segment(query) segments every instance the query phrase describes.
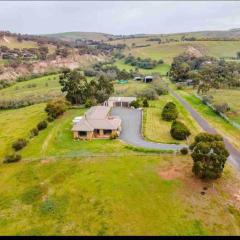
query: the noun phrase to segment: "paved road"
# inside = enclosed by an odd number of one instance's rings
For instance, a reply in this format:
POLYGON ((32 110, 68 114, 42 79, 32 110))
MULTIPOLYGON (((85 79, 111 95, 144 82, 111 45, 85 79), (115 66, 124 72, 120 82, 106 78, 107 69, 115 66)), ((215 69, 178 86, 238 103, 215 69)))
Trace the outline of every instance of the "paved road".
POLYGON ((136 146, 141 147, 152 149, 169 150, 173 150, 175 151, 181 149, 182 147, 186 147, 186 145, 180 144, 167 144, 157 143, 146 141, 143 138, 141 132, 142 115, 142 111, 137 109, 124 108, 118 107, 114 107, 112 110, 112 115, 114 115, 119 116, 122 120, 122 130, 119 138, 128 143, 136 146))
MULTIPOLYGON (((214 134, 218 133, 216 129, 211 126, 208 122, 199 115, 197 111, 196 112, 190 104, 189 104, 181 97, 175 92, 173 90, 169 89, 169 90, 174 97, 187 109, 192 116, 198 123, 204 131, 214 134)), ((229 152, 230 152, 230 156, 228 159, 228 161, 232 163, 235 166, 240 169, 240 151, 239 151, 230 143, 228 139, 224 138, 225 145, 229 152)))

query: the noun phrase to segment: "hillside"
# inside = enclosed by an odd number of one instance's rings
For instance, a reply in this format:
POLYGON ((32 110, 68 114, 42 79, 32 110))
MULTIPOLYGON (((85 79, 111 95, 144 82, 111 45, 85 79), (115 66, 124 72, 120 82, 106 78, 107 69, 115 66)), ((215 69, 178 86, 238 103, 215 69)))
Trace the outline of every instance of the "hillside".
POLYGON ((238 29, 223 30, 219 31, 207 31, 185 32, 180 33, 162 34, 143 34, 121 35, 116 35, 103 33, 89 32, 67 32, 50 34, 46 34, 42 35, 44 36, 61 40, 70 41, 74 41, 77 39, 93 40, 98 41, 102 41, 100 40, 106 41, 110 38, 115 39, 121 38, 132 39, 153 38, 160 37, 164 39, 170 38, 173 39, 181 39, 182 36, 188 37, 203 38, 219 38, 224 39, 222 38, 228 39, 233 38, 240 39, 240 28, 236 28, 238 29))
POLYGON ((50 38, 53 38, 68 41, 74 41, 77 39, 92 40, 99 41, 103 40, 104 41, 108 40, 109 36, 110 38, 111 36, 112 35, 103 33, 87 32, 64 32, 66 33, 61 33, 49 34, 43 35, 50 38))

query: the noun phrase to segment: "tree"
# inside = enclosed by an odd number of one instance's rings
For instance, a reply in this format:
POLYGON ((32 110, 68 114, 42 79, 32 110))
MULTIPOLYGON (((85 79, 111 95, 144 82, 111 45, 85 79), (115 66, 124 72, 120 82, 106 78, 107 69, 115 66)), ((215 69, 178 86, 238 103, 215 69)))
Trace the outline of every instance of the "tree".
POLYGON ((173 102, 168 102, 164 107, 162 111, 162 114, 161 115, 163 120, 170 121, 175 120, 178 116, 178 112, 176 106, 173 102))
POLYGON ((48 116, 54 119, 55 119, 64 113, 68 108, 70 104, 70 103, 63 98, 56 98, 58 99, 54 99, 47 103, 45 110, 47 112, 48 116))
POLYGON ((240 51, 238 52, 237 53, 237 59, 240 59, 240 51))
POLYGON ((174 120, 171 126, 171 128, 170 133, 173 138, 179 140, 183 140, 187 139, 187 137, 191 134, 189 130, 182 122, 174 120))
POLYGON ((71 71, 67 69, 60 75, 60 78, 59 82, 62 87, 61 90, 62 92, 66 92, 66 99, 72 103, 73 104, 81 104, 85 103, 85 102, 88 97, 88 84, 87 80, 81 73, 76 70, 71 71))
POLYGON ((27 145, 27 141, 26 140, 21 138, 21 139, 16 140, 12 145, 12 148, 16 151, 18 151, 25 147, 27 145))
POLYGON ((143 107, 147 108, 148 106, 149 108, 149 104, 147 99, 145 98, 142 103, 143 103, 143 107))
POLYGON ((215 179, 220 177, 222 173, 227 159, 229 155, 229 153, 225 147, 222 137, 217 134, 201 133, 195 137, 195 141, 189 146, 192 151, 191 155, 193 160, 193 165, 192 170, 195 175, 201 178, 211 179, 215 179))
POLYGON ((47 122, 45 120, 40 122, 37 124, 37 129, 40 131, 46 128, 47 128, 47 122))

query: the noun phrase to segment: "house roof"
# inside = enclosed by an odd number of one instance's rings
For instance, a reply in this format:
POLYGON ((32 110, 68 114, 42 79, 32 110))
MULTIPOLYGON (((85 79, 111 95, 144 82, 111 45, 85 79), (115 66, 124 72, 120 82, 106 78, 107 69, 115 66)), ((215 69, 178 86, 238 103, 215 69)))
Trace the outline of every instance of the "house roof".
POLYGON ((75 123, 72 128, 72 131, 93 131, 94 129, 88 122, 85 118, 82 118, 79 122, 75 123))
POLYGON ((109 101, 118 102, 131 102, 136 100, 136 97, 111 97, 107 100, 109 101))
POLYGON ((86 113, 84 118, 80 119, 80 121, 73 124, 72 131, 92 131, 95 129, 99 129, 112 130, 117 129, 120 127, 121 123, 121 119, 117 116, 108 116, 110 109, 109 107, 97 106, 89 109, 86 113))
POLYGON ((86 119, 105 119, 107 116, 110 110, 110 107, 102 106, 93 106, 95 107, 91 107, 85 114, 86 119))

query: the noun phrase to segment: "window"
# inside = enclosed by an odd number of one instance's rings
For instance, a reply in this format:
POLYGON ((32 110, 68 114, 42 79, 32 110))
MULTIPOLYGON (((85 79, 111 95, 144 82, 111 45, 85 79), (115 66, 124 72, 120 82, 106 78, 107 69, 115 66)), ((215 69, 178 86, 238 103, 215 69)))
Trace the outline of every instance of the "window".
POLYGON ((104 135, 110 135, 112 132, 112 130, 103 130, 104 135))
POLYGON ((80 137, 87 136, 87 132, 85 131, 79 131, 78 134, 80 137))

